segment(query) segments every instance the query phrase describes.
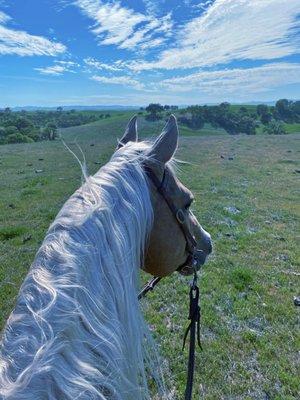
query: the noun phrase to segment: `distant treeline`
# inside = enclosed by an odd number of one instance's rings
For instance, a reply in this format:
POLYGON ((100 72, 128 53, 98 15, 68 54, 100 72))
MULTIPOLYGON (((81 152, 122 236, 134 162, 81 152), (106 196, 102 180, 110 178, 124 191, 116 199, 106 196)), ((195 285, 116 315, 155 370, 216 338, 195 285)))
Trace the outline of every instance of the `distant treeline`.
POLYGON ((78 111, 72 110, 64 112, 62 107, 58 107, 56 111, 38 111, 30 112, 24 111, 16 112, 12 112, 10 108, 6 108, 0 111, 0 144, 13 143, 30 142, 42 140, 54 140, 57 136, 58 132, 58 128, 63 128, 81 125, 97 121, 97 120, 110 117, 110 114, 96 112, 78 111))
MULTIPOLYGON (((211 106, 204 105, 204 106, 195 105, 179 110, 178 122, 192 129, 203 129, 205 122, 217 128, 222 128, 230 134, 235 134, 244 133, 250 135, 256 134, 256 128, 263 126, 263 130, 267 133, 272 134, 286 134, 283 123, 300 123, 300 101, 290 101, 286 99, 281 99, 276 102, 275 106, 269 106, 265 104, 260 104, 256 106, 238 106, 225 102, 219 105, 211 106)), ((167 111, 179 108, 175 106, 164 106, 152 103, 144 109, 147 111, 146 119, 152 121, 163 118, 164 114, 163 111, 167 111)))

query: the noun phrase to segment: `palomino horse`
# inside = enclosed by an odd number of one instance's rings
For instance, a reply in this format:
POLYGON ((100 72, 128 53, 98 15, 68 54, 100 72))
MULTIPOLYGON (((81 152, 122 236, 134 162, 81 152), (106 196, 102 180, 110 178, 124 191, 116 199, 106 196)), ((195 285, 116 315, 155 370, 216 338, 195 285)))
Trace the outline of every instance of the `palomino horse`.
MULTIPOLYGON (((27 276, 21 287, 15 308, 8 320, 2 336, 0 359, 0 398, 7 400, 89 400, 93 399, 114 400, 143 400, 152 398, 149 380, 156 383, 156 391, 161 398, 172 398, 166 393, 159 359, 147 325, 144 321, 137 298, 140 267, 151 274, 158 276, 167 276, 180 267, 184 267, 189 255, 186 248, 186 238, 166 202, 147 175, 146 170, 150 171, 160 182, 165 175, 165 191, 176 207, 180 209, 204 262, 211 249, 210 236, 199 224, 189 208, 193 200, 191 192, 182 185, 176 177, 172 165, 172 158, 177 148, 178 132, 175 116, 171 116, 161 135, 153 143, 137 141, 136 116, 131 120, 119 145, 109 162, 83 184, 67 201, 50 227, 27 276)), ((190 273, 188 266, 184 273, 190 273)))

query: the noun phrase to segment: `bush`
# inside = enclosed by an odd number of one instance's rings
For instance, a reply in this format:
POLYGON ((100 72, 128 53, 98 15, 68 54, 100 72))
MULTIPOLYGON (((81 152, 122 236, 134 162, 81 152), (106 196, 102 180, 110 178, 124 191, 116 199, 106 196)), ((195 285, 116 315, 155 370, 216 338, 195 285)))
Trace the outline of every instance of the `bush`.
POLYGON ((17 127, 15 126, 7 126, 5 130, 5 135, 7 136, 15 134, 19 134, 20 133, 17 127))
POLYGON ((146 114, 145 119, 148 121, 156 121, 162 119, 162 118, 161 114, 146 114))
POLYGON ((41 139, 41 133, 39 129, 38 128, 35 128, 31 129, 27 134, 26 132, 26 136, 30 138, 34 141, 37 141, 41 139))
POLYGON ((265 126, 264 131, 265 133, 270 134, 278 135, 287 134, 287 132, 284 127, 284 126, 281 122, 277 121, 272 121, 267 125, 269 126, 265 126))
POLYGON ((25 135, 22 135, 19 131, 18 133, 14 133, 7 136, 6 141, 8 143, 28 143, 33 142, 33 139, 32 139, 25 135))

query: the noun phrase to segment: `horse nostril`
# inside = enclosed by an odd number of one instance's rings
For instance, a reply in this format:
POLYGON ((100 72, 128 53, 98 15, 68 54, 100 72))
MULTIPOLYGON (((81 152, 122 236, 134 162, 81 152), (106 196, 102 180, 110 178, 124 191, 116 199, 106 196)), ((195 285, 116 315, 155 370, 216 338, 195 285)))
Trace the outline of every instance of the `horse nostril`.
POLYGON ((209 254, 212 252, 212 243, 210 239, 206 240, 205 240, 204 244, 206 253, 209 254))

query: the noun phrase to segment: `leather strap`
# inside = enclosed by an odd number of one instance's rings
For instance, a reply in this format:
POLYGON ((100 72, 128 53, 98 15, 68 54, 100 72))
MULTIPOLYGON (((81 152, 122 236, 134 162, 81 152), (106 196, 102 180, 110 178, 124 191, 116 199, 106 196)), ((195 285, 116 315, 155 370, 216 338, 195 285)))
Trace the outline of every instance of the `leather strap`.
POLYGON ((190 253, 193 253, 197 245, 197 243, 191 233, 185 217, 185 212, 182 208, 177 208, 168 194, 165 187, 166 175, 170 172, 165 168, 163 178, 161 182, 154 173, 149 167, 145 166, 144 169, 147 175, 150 179, 160 194, 166 202, 170 209, 172 213, 178 222, 181 229, 185 237, 187 244, 187 248, 190 253))
POLYGON ((197 285, 194 280, 194 282, 190 289, 190 297, 189 320, 191 321, 185 333, 183 343, 183 349, 184 349, 186 341, 188 334, 190 334, 189 349, 188 367, 186 388, 185 393, 185 400, 191 400, 192 398, 193 383, 194 375, 195 360, 195 356, 196 334, 197 336, 197 341, 201 350, 202 348, 200 338, 200 318, 201 316, 199 302, 199 289, 197 285))
POLYGON ((160 277, 153 277, 150 281, 146 283, 146 284, 143 288, 138 295, 138 300, 139 300, 144 297, 145 297, 148 292, 153 290, 154 288, 159 282, 162 278, 160 277))

